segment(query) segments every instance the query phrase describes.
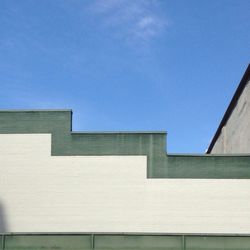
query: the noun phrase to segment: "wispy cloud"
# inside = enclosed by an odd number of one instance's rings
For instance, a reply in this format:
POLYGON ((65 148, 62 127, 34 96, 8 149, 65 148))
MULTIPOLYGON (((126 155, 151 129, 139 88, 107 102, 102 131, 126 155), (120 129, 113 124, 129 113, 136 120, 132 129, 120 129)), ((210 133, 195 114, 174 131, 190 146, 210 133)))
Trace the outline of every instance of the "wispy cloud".
POLYGON ((91 6, 91 10, 94 15, 96 15, 97 19, 101 23, 107 28, 112 28, 112 32, 116 35, 129 42, 148 42, 160 36, 166 28, 167 22, 163 16, 160 11, 160 2, 157 0, 95 0, 91 6))

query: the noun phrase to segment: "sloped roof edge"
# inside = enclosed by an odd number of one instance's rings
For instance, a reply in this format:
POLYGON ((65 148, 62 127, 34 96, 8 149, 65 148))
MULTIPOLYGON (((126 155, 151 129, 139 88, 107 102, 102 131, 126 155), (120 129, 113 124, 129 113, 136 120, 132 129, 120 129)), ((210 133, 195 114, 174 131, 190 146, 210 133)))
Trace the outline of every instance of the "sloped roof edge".
POLYGON ((247 83, 247 81, 250 77, 250 64, 249 64, 238 86, 224 115, 220 123, 212 140, 206 152, 206 154, 210 154, 220 134, 223 127, 227 122, 231 115, 236 105, 238 100, 242 93, 247 83))

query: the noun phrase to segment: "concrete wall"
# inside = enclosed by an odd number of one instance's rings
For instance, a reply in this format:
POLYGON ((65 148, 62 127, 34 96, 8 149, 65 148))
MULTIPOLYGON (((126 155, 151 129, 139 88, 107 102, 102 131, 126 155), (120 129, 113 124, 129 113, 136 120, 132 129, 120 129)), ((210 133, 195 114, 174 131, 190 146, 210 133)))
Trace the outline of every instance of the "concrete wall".
POLYGON ((250 79, 243 92, 240 97, 236 106, 227 122, 221 131, 221 133, 216 142, 211 152, 212 154, 235 153, 250 153, 250 79))
POLYGON ((0 246, 0 250, 249 250, 250 242, 250 236, 234 236, 230 235, 225 236, 197 235, 171 235, 159 234, 155 235, 145 234, 126 234, 121 234, 46 234, 18 234, 0 235, 0 246))
POLYGON ((147 156, 51 156, 51 134, 0 134, 0 204, 2 217, 1 232, 124 232, 177 233, 250 233, 250 180, 238 179, 146 179, 147 156))

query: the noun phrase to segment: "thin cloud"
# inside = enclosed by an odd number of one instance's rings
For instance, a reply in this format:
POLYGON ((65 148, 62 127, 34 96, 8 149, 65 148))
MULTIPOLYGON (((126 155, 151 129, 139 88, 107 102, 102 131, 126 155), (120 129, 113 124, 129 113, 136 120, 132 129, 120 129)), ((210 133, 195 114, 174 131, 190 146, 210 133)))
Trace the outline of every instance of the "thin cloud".
POLYGON ((160 4, 157 0, 153 1, 137 0, 96 0, 91 6, 91 10, 93 14, 97 17, 97 20, 107 28, 112 28, 112 32, 113 32, 120 37, 130 42, 148 42, 160 36, 164 32, 167 23, 160 11, 160 4))

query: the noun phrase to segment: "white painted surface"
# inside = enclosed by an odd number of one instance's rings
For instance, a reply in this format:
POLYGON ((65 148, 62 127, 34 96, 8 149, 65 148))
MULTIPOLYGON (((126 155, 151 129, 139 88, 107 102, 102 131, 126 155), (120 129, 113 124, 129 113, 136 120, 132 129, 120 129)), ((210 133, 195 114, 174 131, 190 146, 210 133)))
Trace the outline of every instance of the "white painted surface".
POLYGON ((5 231, 14 232, 152 232, 175 233, 250 233, 250 180, 209 180, 175 179, 146 179, 146 156, 50 156, 51 137, 47 134, 10 135, 0 135, 0 200, 5 227, 5 231))

